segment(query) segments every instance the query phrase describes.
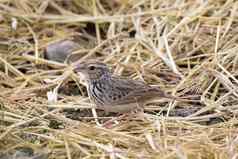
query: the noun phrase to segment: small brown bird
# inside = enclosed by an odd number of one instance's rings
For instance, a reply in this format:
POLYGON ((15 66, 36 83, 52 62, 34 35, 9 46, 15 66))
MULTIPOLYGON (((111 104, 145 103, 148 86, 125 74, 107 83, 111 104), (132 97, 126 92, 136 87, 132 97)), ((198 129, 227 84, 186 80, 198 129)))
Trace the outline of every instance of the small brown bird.
POLYGON ((87 87, 87 91, 91 101, 95 103, 98 109, 106 110, 104 111, 109 112, 119 112, 121 113, 128 112, 137 108, 143 108, 144 103, 150 99, 163 97, 164 98, 176 99, 176 98, 163 92, 159 87, 155 86, 151 86, 139 81, 125 78, 117 76, 113 76, 106 64, 96 61, 88 61, 86 62, 82 62, 75 65, 74 71, 80 76, 84 79, 84 83, 87 87))

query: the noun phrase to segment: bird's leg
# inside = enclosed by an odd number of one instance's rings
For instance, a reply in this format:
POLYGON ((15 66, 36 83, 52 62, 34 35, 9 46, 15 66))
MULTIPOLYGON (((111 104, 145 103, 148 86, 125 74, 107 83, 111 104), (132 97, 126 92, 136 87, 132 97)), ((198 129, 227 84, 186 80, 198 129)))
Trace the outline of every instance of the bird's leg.
POLYGON ((94 118, 97 125, 101 127, 102 125, 101 123, 100 125, 98 118, 97 113, 95 108, 90 109, 92 110, 92 113, 94 118))

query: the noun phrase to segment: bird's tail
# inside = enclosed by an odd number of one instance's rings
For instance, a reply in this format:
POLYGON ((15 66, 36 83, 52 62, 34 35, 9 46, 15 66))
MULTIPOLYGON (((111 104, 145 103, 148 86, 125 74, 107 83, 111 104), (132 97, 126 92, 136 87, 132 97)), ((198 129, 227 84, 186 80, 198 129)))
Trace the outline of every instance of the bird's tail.
POLYGON ((175 100, 181 102, 200 102, 200 97, 198 96, 191 96, 193 95, 189 96, 186 96, 178 97, 167 93, 163 91, 158 87, 152 87, 152 88, 156 93, 159 97, 175 100))

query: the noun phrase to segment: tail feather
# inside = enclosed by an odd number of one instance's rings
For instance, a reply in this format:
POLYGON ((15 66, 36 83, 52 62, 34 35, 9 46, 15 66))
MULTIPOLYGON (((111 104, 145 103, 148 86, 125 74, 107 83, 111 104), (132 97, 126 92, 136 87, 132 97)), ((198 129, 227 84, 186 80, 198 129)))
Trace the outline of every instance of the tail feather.
POLYGON ((150 91, 155 93, 159 97, 170 99, 182 102, 200 102, 200 97, 198 96, 189 96, 177 97, 167 93, 163 91, 158 87, 152 87, 150 91))

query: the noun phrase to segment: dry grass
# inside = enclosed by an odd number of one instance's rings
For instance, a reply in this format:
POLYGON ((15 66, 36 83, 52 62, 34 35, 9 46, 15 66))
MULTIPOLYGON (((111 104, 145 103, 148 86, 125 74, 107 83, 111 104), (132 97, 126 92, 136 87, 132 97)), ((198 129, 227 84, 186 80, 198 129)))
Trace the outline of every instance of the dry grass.
MULTIPOLYGON (((234 159, 238 157, 238 131, 237 127, 238 95, 238 33, 238 3, 234 0, 122 0, 91 0, 18 0, 1 0, 0 5, 0 102, 0 150, 1 154, 12 153, 23 147, 30 148, 39 153, 48 153, 49 158, 66 158, 70 159, 87 158, 140 158, 187 159, 191 158, 206 159, 234 159), (80 44, 80 48, 74 52, 82 60, 90 58, 98 58, 107 63, 115 70, 115 74, 121 74, 131 78, 143 80, 148 83, 159 85, 166 91, 178 96, 188 96, 192 98, 199 96, 199 102, 176 102, 159 99, 148 104, 144 115, 134 115, 120 120, 118 124, 109 129, 97 126, 88 110, 90 106, 84 87, 78 83, 75 76, 68 65, 48 60, 43 57, 45 47, 51 43, 63 39, 73 39, 80 44), (57 103, 48 102, 46 93, 54 89, 59 91, 57 103)), ((99 116, 104 120, 113 116, 112 114, 106 115, 100 112, 99 116)))

